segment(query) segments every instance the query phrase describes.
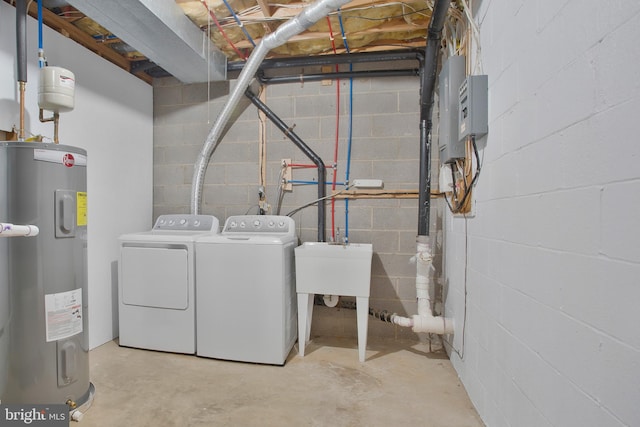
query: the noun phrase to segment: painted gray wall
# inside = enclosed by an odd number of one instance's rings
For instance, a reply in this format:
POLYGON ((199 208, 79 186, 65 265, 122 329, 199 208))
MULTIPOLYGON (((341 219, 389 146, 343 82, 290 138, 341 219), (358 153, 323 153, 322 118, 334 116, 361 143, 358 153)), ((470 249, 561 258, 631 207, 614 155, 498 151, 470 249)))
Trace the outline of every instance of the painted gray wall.
POLYGON ((482 58, 489 81, 490 130, 484 155, 484 168, 476 190, 477 214, 468 220, 448 216, 445 220, 447 311, 462 322, 466 273, 467 315, 463 349, 461 332, 454 337, 454 346, 464 357, 451 351, 451 359, 479 413, 488 426, 640 426, 640 312, 636 306, 640 298, 640 228, 637 223, 640 212, 640 150, 634 126, 640 104, 640 45, 634 41, 640 36, 640 4, 636 1, 525 1, 497 0, 482 2, 477 15, 481 28, 482 58))
MULTIPOLYGON (((384 189, 417 189, 419 145, 419 78, 354 79, 353 145, 350 178, 375 178, 384 180, 384 189)), ((154 87, 154 215, 188 212, 194 161, 228 94, 228 83, 183 85, 173 78, 156 80, 154 87)), ((370 306, 405 315, 415 313, 415 265, 408 260, 414 255, 418 213, 416 199, 352 200, 349 205, 349 238, 351 242, 372 243, 374 249, 370 306)), ((249 105, 230 129, 213 155, 205 178, 202 212, 215 215, 223 222, 229 215, 257 213, 259 173, 258 150, 259 121, 256 107, 249 105)), ((268 86, 265 103, 278 115, 328 164, 332 164, 336 129, 336 81, 331 86, 318 82, 268 86)), ((290 158, 299 163, 311 163, 276 127, 267 123, 267 196, 275 211, 281 158, 290 158)), ((355 310, 315 307, 312 334, 357 337, 355 310)), ((349 81, 344 79, 340 83, 340 113, 337 181, 344 181, 346 168, 349 81)), ((294 215, 301 242, 316 240, 317 208, 310 207, 294 215)), ((294 186, 294 191, 285 196, 281 211, 284 215, 297 207, 317 198, 317 187, 313 186, 294 186)), ((426 340, 426 335, 419 337, 411 331, 372 319, 369 325, 369 336, 399 337, 426 340)), ((336 201, 335 223, 343 236, 345 230, 344 201, 336 201)), ((314 169, 296 169, 293 179, 312 180, 318 176, 314 169)), ((431 229, 439 229, 438 203, 434 200, 431 229)), ((327 237, 331 236, 331 203, 327 203, 327 237)), ((434 189, 437 189, 437 154, 434 160, 434 189)), ((333 172, 329 169, 326 176, 331 180, 333 172)), ((432 232, 434 243, 437 233, 432 232)))

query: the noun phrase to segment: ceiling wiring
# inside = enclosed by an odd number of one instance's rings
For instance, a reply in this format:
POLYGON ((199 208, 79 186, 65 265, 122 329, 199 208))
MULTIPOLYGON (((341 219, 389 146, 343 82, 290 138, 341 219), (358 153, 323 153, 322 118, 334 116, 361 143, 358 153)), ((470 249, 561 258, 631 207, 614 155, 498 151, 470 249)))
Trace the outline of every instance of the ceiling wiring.
POLYGON ((472 73, 483 73, 483 69, 481 57, 481 53, 480 32, 477 24, 474 19, 469 5, 472 0, 459 0, 462 5, 464 13, 467 19, 467 22, 470 28, 476 51, 475 52, 475 64, 472 68, 472 73))

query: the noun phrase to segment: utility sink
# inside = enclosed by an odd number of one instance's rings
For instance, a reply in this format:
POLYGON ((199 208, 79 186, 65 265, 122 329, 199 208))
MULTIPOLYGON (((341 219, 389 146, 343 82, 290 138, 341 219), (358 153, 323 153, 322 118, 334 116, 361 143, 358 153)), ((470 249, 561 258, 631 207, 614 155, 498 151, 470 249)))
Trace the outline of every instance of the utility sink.
POLYGON ((365 356, 367 337, 370 288, 371 266, 373 250, 371 244, 353 243, 344 245, 321 242, 306 242, 295 248, 296 282, 296 288, 298 300, 298 333, 299 355, 303 358, 306 343, 309 339, 313 308, 314 295, 318 294, 356 297, 359 359, 361 363, 365 361, 365 356))
POLYGON ((296 288, 298 293, 312 293, 345 296, 355 296, 370 297, 370 284, 372 253, 372 244, 352 243, 344 245, 321 242, 306 242, 295 248, 296 278, 296 288))

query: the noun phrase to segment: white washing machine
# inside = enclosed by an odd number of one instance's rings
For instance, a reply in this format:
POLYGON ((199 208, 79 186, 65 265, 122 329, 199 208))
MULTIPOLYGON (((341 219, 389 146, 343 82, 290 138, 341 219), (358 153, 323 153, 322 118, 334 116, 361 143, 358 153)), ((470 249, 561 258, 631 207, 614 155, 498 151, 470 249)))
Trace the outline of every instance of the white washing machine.
POLYGON ((296 303, 294 249, 297 244, 294 220, 285 216, 250 215, 228 217, 220 235, 202 237, 196 240, 197 344, 197 355, 220 359, 267 364, 283 365, 297 337, 297 307, 296 303))
POLYGON ((124 346, 170 352, 194 354, 196 350, 195 312, 196 308, 195 297, 195 238, 218 233, 219 222, 217 218, 209 215, 185 215, 163 215, 158 218, 152 230, 120 236, 119 285, 119 344, 124 346))

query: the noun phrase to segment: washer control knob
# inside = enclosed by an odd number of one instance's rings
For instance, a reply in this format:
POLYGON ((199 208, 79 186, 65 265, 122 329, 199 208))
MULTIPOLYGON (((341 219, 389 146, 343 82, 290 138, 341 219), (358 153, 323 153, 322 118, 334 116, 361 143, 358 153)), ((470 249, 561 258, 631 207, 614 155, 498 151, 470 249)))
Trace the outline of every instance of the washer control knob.
POLYGON ((284 228, 286 224, 285 223, 284 221, 280 221, 278 224, 279 229, 280 228, 284 228))
POLYGON ((239 225, 241 229, 242 228, 245 228, 246 226, 246 225, 245 221, 241 221, 239 225))
POLYGON ((275 227, 275 223, 272 219, 271 221, 269 221, 268 226, 269 228, 273 228, 275 227))
POLYGON ((187 220, 183 218, 183 220, 182 218, 179 222, 180 225, 185 225, 187 222, 187 220))
POLYGON ((198 220, 194 220, 194 226, 198 227, 200 225, 200 221, 198 220))
POLYGON ((254 228, 259 228, 261 224, 261 221, 257 219, 253 221, 253 224, 254 228))
POLYGON ((168 221, 168 225, 172 226, 173 224, 174 226, 175 222, 173 219, 168 221))
POLYGON ((235 220, 231 220, 233 221, 230 221, 229 226, 231 228, 236 228, 238 224, 237 223, 235 220))

